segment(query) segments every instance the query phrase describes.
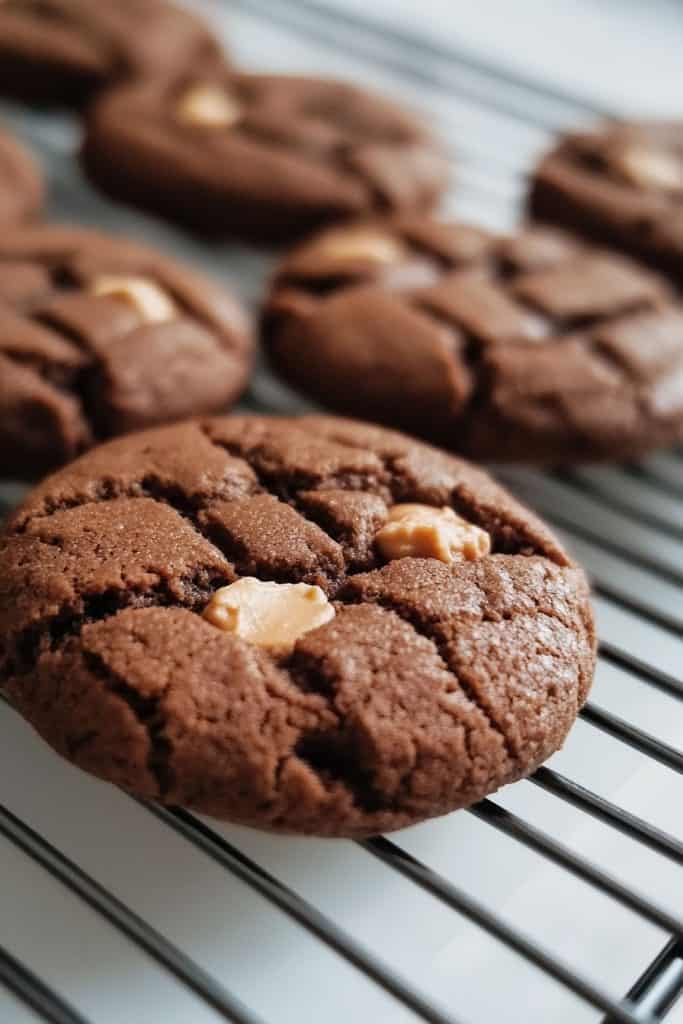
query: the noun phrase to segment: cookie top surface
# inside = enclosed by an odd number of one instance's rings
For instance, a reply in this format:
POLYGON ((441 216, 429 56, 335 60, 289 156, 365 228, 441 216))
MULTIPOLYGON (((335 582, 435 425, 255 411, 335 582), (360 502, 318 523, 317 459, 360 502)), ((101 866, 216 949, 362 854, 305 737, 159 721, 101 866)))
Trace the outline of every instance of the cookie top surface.
POLYGON ((683 437, 683 311, 665 280, 620 256, 600 250, 550 228, 528 228, 509 238, 462 224, 447 224, 421 217, 403 217, 334 228, 308 241, 287 256, 276 273, 264 320, 265 343, 276 369, 295 386, 338 411, 400 426, 446 446, 483 459, 563 462, 630 455, 683 437))
POLYGON ((0 227, 4 228, 32 218, 40 211, 44 198, 44 188, 42 176, 30 153, 11 135, 0 127, 0 227))
POLYGON ((188 11, 162 0, 118 0, 114 3, 85 0, 3 0, 0 4, 0 89, 26 100, 44 103, 82 103, 97 88, 124 75, 168 73, 190 62, 216 58, 221 50, 204 23, 188 11))
POLYGON ((20 710, 55 748, 82 767, 136 793, 260 827, 323 834, 356 835, 394 828, 474 802, 501 785, 526 774, 560 745, 590 687, 594 658, 594 635, 584 576, 541 522, 476 467, 391 431, 328 417, 300 418, 229 417, 190 422, 121 438, 95 449, 40 484, 10 520, 0 543, 0 683, 20 710), (454 543, 448 554, 435 543, 442 538, 454 543))
POLYGON ((39 226, 5 231, 0 237, 0 474, 30 479, 70 459, 97 439, 196 413, 225 410, 243 389, 250 367, 252 344, 245 314, 225 290, 148 248, 87 230, 53 226, 39 226))
POLYGON ((683 284, 683 122, 607 122, 590 131, 566 135, 551 152, 544 157, 534 175, 530 200, 531 213, 538 218, 580 230, 592 238, 616 245, 670 274, 679 286, 683 284))
POLYGON ((113 194, 182 221, 202 232, 279 240, 300 236, 320 224, 372 210, 428 209, 446 186, 448 170, 446 159, 418 119, 379 96, 338 81, 283 75, 236 74, 220 63, 173 80, 130 83, 106 94, 89 113, 83 155, 85 166, 97 183, 113 194), (112 166, 111 154, 122 149, 127 153, 126 167, 112 166), (157 173, 159 160, 164 160, 165 174, 161 182, 157 173))

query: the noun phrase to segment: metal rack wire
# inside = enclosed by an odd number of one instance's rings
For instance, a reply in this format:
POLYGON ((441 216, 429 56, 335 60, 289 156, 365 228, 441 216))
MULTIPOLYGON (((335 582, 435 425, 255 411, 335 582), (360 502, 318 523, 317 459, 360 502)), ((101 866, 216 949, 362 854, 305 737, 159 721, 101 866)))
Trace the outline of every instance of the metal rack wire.
MULTIPOLYGON (((600 627, 600 663, 627 681, 668 701, 672 720, 681 715, 683 610, 683 453, 674 451, 633 466, 542 475, 520 470, 503 470, 504 481, 550 519, 591 572, 600 627)), ((612 868, 555 837, 552 824, 543 827, 489 798, 466 812, 486 827, 493 842, 503 836, 529 851, 537 862, 572 876, 657 929, 659 941, 655 955, 640 962, 641 974, 622 998, 514 922, 405 848, 401 836, 360 841, 355 848, 454 914, 463 917, 586 1003, 605 1024, 654 1024, 665 1019, 683 990, 683 851, 680 788, 664 828, 552 768, 543 767, 529 780, 544 797, 620 834, 654 857, 654 865, 667 862, 676 870, 677 885, 666 904, 625 881, 612 868)), ((327 53, 348 61, 369 80, 377 76, 439 106, 447 134, 457 138, 463 123, 492 116, 513 141, 503 157, 488 135, 461 134, 457 145, 460 175, 454 208, 475 217, 483 205, 490 220, 502 224, 512 221, 530 155, 561 127, 605 112, 586 100, 531 82, 449 47, 414 39, 389 26, 322 8, 313 0, 236 0, 228 6, 245 35, 284 32, 314 63, 327 53)), ((431 1024, 465 1024, 458 1002, 447 1006, 317 901, 270 870, 222 829, 185 811, 136 803, 136 808, 193 849, 199 871, 210 863, 282 914, 379 988, 388 999, 385 1021, 402 1011, 431 1024)), ((278 1021, 249 1007, 219 976, 82 866, 78 857, 51 840, 55 823, 30 800, 24 814, 20 782, 3 784, 3 794, 13 799, 0 807, 0 837, 91 908, 214 1013, 215 1018, 252 1024, 278 1021)), ((75 176, 69 149, 72 133, 40 117, 7 113, 42 153, 50 169, 57 212, 107 221, 154 236, 160 229, 94 198, 75 176)), ((38 1018, 58 1024, 95 1024, 96 1018, 86 1013, 10 949, 0 946, 0 983, 38 1018)), ((673 744, 592 699, 582 711, 582 721, 604 743, 612 741, 668 772, 683 774, 683 753, 673 744)), ((171 233, 162 237, 189 258, 232 270, 247 263, 248 293, 259 294, 253 259, 232 249, 203 251, 171 233)), ((261 373, 251 396, 252 407, 292 408, 292 398, 261 373)), ((0 725, 8 737, 16 724, 12 709, 0 702, 0 725)), ((7 935, 0 915, 0 940, 7 935)))

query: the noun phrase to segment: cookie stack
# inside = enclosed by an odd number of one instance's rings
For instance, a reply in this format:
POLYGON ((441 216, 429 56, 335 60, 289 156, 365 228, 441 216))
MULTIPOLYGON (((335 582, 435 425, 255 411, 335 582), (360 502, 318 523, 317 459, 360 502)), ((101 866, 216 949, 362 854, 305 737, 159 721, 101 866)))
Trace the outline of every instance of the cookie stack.
POLYGON ((7 522, 0 544, 0 686, 51 746, 83 768, 138 795, 268 829, 354 837, 402 827, 471 803, 530 772, 561 745, 589 691, 595 660, 595 636, 585 577, 546 527, 477 467, 389 427, 477 459, 556 463, 627 458, 683 437, 683 131, 676 125, 611 125, 565 139, 540 165, 531 183, 530 222, 510 237, 433 216, 450 171, 442 148, 419 118, 355 86, 335 81, 237 71, 201 21, 161 0, 92 4, 84 0, 6 1, 0 8, 0 90, 24 101, 73 105, 84 117, 83 167, 108 195, 165 217, 204 237, 288 244, 264 304, 260 334, 273 367, 290 385, 338 412, 382 423, 384 428, 332 417, 221 416, 245 387, 252 360, 252 334, 245 312, 227 292, 157 252, 80 228, 35 223, 43 194, 39 175, 18 143, 0 142, 0 473, 43 480, 7 522))

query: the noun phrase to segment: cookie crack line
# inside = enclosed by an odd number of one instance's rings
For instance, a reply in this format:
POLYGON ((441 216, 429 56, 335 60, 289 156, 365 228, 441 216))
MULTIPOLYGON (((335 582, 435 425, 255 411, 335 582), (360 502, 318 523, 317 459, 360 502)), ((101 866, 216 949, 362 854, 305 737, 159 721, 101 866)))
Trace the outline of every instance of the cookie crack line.
MULTIPOLYGON (((489 521, 480 516, 476 507, 470 499, 462 492, 468 488, 468 481, 464 478, 453 484, 449 491, 448 500, 456 513, 490 533, 492 540, 492 553, 501 553, 527 555, 532 554, 545 558, 550 563, 562 567, 568 564, 566 557, 560 557, 556 550, 548 550, 531 536, 523 537, 519 532, 519 524, 509 522, 504 519, 489 521), (518 538, 513 550, 505 544, 499 535, 504 535, 506 529, 511 530, 518 538)), ((409 453, 394 453, 374 451, 375 456, 381 461, 388 479, 387 488, 391 498, 388 507, 393 503, 420 501, 421 499, 414 497, 412 485, 405 486, 398 464, 409 453)), ((326 434, 329 440, 352 451, 362 451, 367 450, 362 443, 355 444, 346 437, 333 430, 326 434)), ((509 499, 510 495, 501 488, 499 496, 509 499)), ((476 485, 472 484, 472 492, 476 492, 476 485)), ((355 571, 346 575, 356 575, 355 571)), ((292 500, 297 500, 296 494, 292 500)))
MULTIPOLYGON (((51 373, 48 361, 29 357, 23 358, 17 351, 4 346, 0 351, 0 357, 17 369, 32 374, 48 391, 53 399, 68 399, 74 402, 85 427, 94 436, 95 429, 92 417, 87 406, 86 395, 87 386, 85 382, 87 376, 96 372, 96 361, 91 361, 74 372, 71 378, 67 377, 57 382, 51 373)), ((82 354, 87 354, 85 348, 69 345, 73 350, 82 354)), ((59 337, 62 342, 67 341, 67 336, 60 333, 59 337)))
MULTIPOLYGON (((359 810, 366 814, 388 813, 399 815, 406 811, 402 804, 409 792, 410 781, 419 770, 424 755, 412 741, 412 763, 405 769, 393 794, 387 794, 373 780, 369 771, 362 771, 358 766, 357 741, 349 722, 355 713, 354 709, 345 712, 337 706, 336 695, 318 684, 318 672, 315 663, 305 661, 284 666, 288 670, 293 683, 323 697, 336 720, 334 727, 314 727, 303 732, 286 760, 293 756, 301 759, 314 771, 324 785, 330 782, 343 785, 359 810)), ((460 685, 465 696, 469 696, 461 681, 445 661, 432 637, 418 631, 410 620, 402 618, 403 623, 409 626, 417 637, 428 640, 444 670, 460 685)), ((479 756, 472 743, 477 730, 463 719, 459 721, 469 759, 474 764, 479 756)), ((505 735, 491 722, 492 731, 501 738, 506 754, 510 758, 505 735)), ((472 704, 488 717, 475 700, 471 699, 472 704)), ((353 607, 354 602, 341 602, 347 607, 353 607)), ((444 753, 440 758, 445 764, 448 758, 444 753)), ((430 751, 430 758, 439 757, 434 751, 430 751)), ((289 659, 296 661, 296 651, 289 659)), ((399 700, 399 705, 406 711, 404 704, 399 700)), ((369 695, 364 703, 371 702, 369 695)))
POLYGON ((1 469, 9 476, 37 478, 68 462, 97 441, 160 424, 179 421, 193 413, 208 416, 230 407, 244 387, 253 355, 251 320, 230 292, 152 248, 85 229, 40 225, 13 230, 0 244, 0 297, 4 312, 0 354, 8 379, 4 397, 7 414, 0 426, 1 469))
MULTIPOLYGON (((110 491, 104 480, 101 492, 93 496, 76 496, 72 499, 50 508, 46 512, 27 517, 25 521, 17 524, 15 529, 10 528, 10 535, 26 535, 29 525, 43 519, 47 520, 63 511, 122 500, 153 500, 170 508, 204 541, 209 545, 215 554, 225 559, 227 553, 218 546, 208 532, 202 530, 190 503, 180 500, 176 489, 162 485, 151 488, 144 488, 145 481, 149 485, 149 477, 141 482, 142 490, 135 483, 129 490, 110 491)), ((233 575, 226 574, 215 581, 221 586, 233 582, 233 575)), ((228 557, 227 566, 229 573, 237 575, 232 561, 228 557)), ((43 544, 57 543, 57 541, 46 541, 36 536, 35 540, 43 544)), ((178 601, 177 607, 187 607, 183 602, 178 601)), ((197 510, 197 514, 202 510, 200 506, 197 510)), ((210 599, 210 593, 206 600, 210 599)))
POLYGON ((216 576, 206 581, 202 587, 203 571, 199 570, 194 576, 179 578, 178 583, 188 587, 190 600, 184 602, 172 592, 168 581, 164 580, 146 590, 109 589, 102 592, 81 595, 80 608, 66 602, 54 613, 34 622, 17 633, 13 644, 14 654, 10 653, 5 661, 4 676, 22 677, 31 672, 39 662, 43 654, 59 650, 72 639, 80 637, 82 629, 88 624, 106 621, 128 608, 156 607, 183 608, 197 613, 201 601, 202 610, 216 587, 231 582, 230 576, 216 576))
MULTIPOLYGON (((30 370, 38 376, 43 383, 59 394, 65 394, 76 399, 82 404, 82 397, 80 389, 76 383, 72 387, 66 378, 57 383, 51 374, 47 358, 43 359, 37 358, 30 355, 23 356, 19 350, 8 345, 1 350, 2 356, 15 366, 21 368, 30 370)), ((84 347, 74 344, 66 333, 59 333, 60 340, 69 346, 76 355, 88 354, 84 347)), ((44 323, 36 318, 30 316, 30 321, 44 327, 44 323)), ((78 378, 86 367, 81 367, 78 371, 74 370, 74 378, 78 378)), ((0 261, 0 273, 3 265, 0 261)))
MULTIPOLYGON (((154 473, 147 473, 127 484, 119 485, 113 477, 102 476, 88 483, 89 493, 82 492, 58 499, 47 496, 42 507, 20 519, 15 514, 4 528, 6 533, 17 535, 25 534, 32 523, 41 520, 47 520, 55 515, 68 510, 120 500, 151 499, 172 508, 199 531, 194 516, 202 510, 204 505, 195 505, 192 500, 184 495, 180 485, 165 482, 162 478, 154 473)), ((216 496, 210 495, 206 501, 216 500, 216 496)), ((21 505, 17 511, 21 513, 24 509, 21 505)))
POLYGON ((274 275, 263 319, 264 341, 275 370, 300 392, 311 394, 341 414, 367 416, 484 460, 554 462, 601 461, 620 452, 632 455, 681 437, 680 394, 680 305, 665 279, 630 260, 551 228, 532 224, 513 236, 498 236, 456 223, 448 224, 425 217, 409 220, 388 217, 363 220, 312 236, 285 258, 274 275))
POLYGON ((119 674, 110 667, 98 653, 81 648, 83 659, 86 666, 103 684, 108 691, 121 699, 131 711, 137 721, 146 732, 149 745, 146 765, 149 772, 156 782, 159 799, 163 799, 170 791, 173 783, 170 761, 172 750, 172 744, 164 732, 166 721, 162 706, 166 690, 153 697, 144 697, 119 674))
MULTIPOLYGON (((199 421, 199 426, 207 440, 215 447, 242 461, 251 469, 264 493, 288 503, 296 504, 299 492, 311 489, 315 489, 310 481, 301 480, 293 483, 284 483, 278 491, 277 486, 277 473, 270 474, 258 464, 257 458, 252 459, 248 456, 258 453, 244 453, 237 442, 232 442, 212 436, 210 424, 199 421)), ((363 447, 346 444, 342 441, 338 441, 330 435, 329 439, 351 451, 363 451, 363 447)), ((340 489, 352 491, 357 489, 344 487, 343 483, 345 478, 343 474, 339 477, 326 481, 330 483, 335 482, 340 489)), ((381 453, 374 452, 379 461, 384 462, 381 453)), ((303 512, 304 518, 309 518, 303 512)))
POLYGON ((418 118, 383 96, 357 88, 353 83, 299 75, 236 73, 214 62, 212 67, 184 71, 169 81, 111 90, 91 111, 81 155, 86 171, 107 193, 124 195, 125 176, 113 172, 111 158, 124 141, 140 158, 130 162, 127 175, 137 204, 162 210, 203 236, 240 236, 250 239, 283 241, 305 237, 310 231, 362 213, 431 209, 448 182, 448 163, 440 143, 418 118), (178 178, 187 180, 188 154, 192 157, 193 179, 205 185, 198 195, 179 205, 170 179, 161 189, 153 173, 158 138, 163 138, 165 153, 178 178), (277 189, 271 188, 272 165, 276 166, 277 189), (234 173, 237 163, 246 165, 247 173, 234 173), (264 204, 270 215, 264 219, 264 204))
MULTIPOLYGON (((103 504, 123 499, 135 501, 152 500, 168 506, 187 523, 202 540, 209 544, 215 553, 227 561, 229 569, 238 577, 246 575, 253 576, 265 582, 291 582, 283 579, 283 572, 265 572, 257 565, 247 564, 248 555, 239 541, 230 541, 227 537, 224 545, 219 542, 219 530, 199 522, 198 515, 210 508, 214 498, 209 498, 206 504, 195 507, 180 496, 175 488, 163 485, 148 487, 143 480, 141 490, 136 484, 127 490, 111 491, 104 481, 101 491, 93 496, 75 496, 70 500, 28 517, 11 529, 11 535, 25 535, 30 524, 42 520, 47 520, 65 510, 103 504), (240 566, 246 570, 241 573, 240 566)), ((335 591, 347 577, 366 570, 362 567, 356 570, 349 568, 340 546, 340 552, 344 560, 344 570, 336 576, 331 573, 332 566, 321 558, 320 571, 324 574, 330 570, 324 589, 335 591)), ((294 506, 306 523, 317 526, 332 540, 336 542, 336 538, 303 512, 298 506, 294 506)), ((280 500, 276 492, 264 489, 261 494, 280 500)), ((48 541, 35 537, 38 544, 58 544, 58 540, 48 541)), ((239 505, 241 500, 245 502, 250 499, 234 499, 231 504, 239 505)), ((232 578, 226 578, 220 585, 233 582, 232 578)))
MULTIPOLYGON (((672 366, 665 365, 656 373, 647 378, 635 368, 630 368, 612 351, 598 339, 592 336, 588 340, 593 357, 614 372, 618 373, 631 402, 638 410, 641 417, 656 426, 658 418, 646 393, 647 386, 653 387, 667 378, 672 366)), ((676 365, 683 368, 683 351, 676 361, 676 365)))
MULTIPOLYGON (((464 424, 481 405, 485 407, 493 389, 486 373, 486 343, 461 321, 419 301, 419 296, 407 294, 396 297, 407 308, 438 328, 461 333, 464 343, 462 358, 458 360, 456 352, 450 349, 447 353, 450 364, 457 369, 464 367, 472 374, 473 386, 465 396, 461 397, 453 389, 452 396, 459 407, 454 411, 451 425, 454 431, 464 424)), ((628 315, 647 312, 650 308, 646 302, 639 301, 614 311, 606 318, 598 314, 583 318, 578 318, 576 322, 556 323, 557 333, 550 341, 542 344, 558 345, 574 332, 580 333, 592 357, 619 375, 623 386, 633 404, 651 418, 645 400, 639 393, 639 385, 643 382, 594 337, 594 328, 602 324, 609 325, 628 315)), ((545 315, 543 309, 534 305, 531 301, 515 296, 515 303, 526 313, 537 316, 545 315)), ((500 283, 501 278, 495 278, 496 284, 500 283)), ((522 348, 526 343, 519 343, 522 348)))
MULTIPOLYGON (((150 499, 168 506, 223 560, 227 559, 224 573, 215 573, 213 584, 220 587, 229 584, 239 575, 235 557, 238 548, 233 544, 220 545, 210 525, 199 522, 198 516, 214 499, 213 493, 202 502, 197 502, 184 495, 180 488, 148 473, 124 487, 117 486, 114 480, 101 479, 90 482, 93 493, 86 495, 73 495, 66 501, 47 502, 44 515, 28 516, 13 529, 15 533, 25 533, 30 522, 54 515, 66 508, 80 507, 125 499, 136 500, 150 499)), ((24 630, 18 635, 15 648, 20 653, 19 664, 28 671, 41 652, 31 652, 39 636, 47 632, 50 644, 55 644, 55 636, 77 635, 85 622, 101 620, 127 607, 144 604, 185 607, 199 614, 212 597, 212 590, 200 571, 189 584, 200 597, 190 601, 182 599, 172 591, 167 580, 140 592, 111 591, 107 594, 83 594, 84 607, 77 611, 67 603, 50 616, 24 630)), ((343 567, 339 573, 319 582, 330 597, 335 598, 350 579, 367 571, 367 566, 352 566, 340 546, 343 567)), ((397 467, 401 453, 378 452, 378 456, 391 483, 390 491, 400 498, 401 474, 397 467)), ((215 447, 226 450, 257 475, 256 460, 245 457, 237 443, 229 446, 208 438, 215 447)), ((248 574, 269 582, 282 582, 282 571, 270 572, 252 564, 248 574)), ((330 439, 350 450, 363 450, 363 446, 331 433, 330 439)), ((461 500, 456 487, 451 494, 451 501, 459 511, 468 511, 468 503, 461 500)), ((260 482, 265 493, 280 501, 278 493, 260 482)), ((298 512, 306 523, 318 524, 297 507, 298 512)), ((210 424, 201 422, 197 424, 208 437, 210 424)), ((177 584, 185 587, 188 582, 178 579, 177 584)), ((51 543, 37 536, 39 543, 51 543)), ((457 562, 451 569, 458 573, 457 562)), ((323 531, 335 541, 334 535, 323 531)))
MULTIPOLYGON (((283 153, 296 162, 305 172, 310 164, 330 171, 342 185, 349 180, 361 186, 368 198, 372 209, 379 210, 385 205, 385 199, 377 182, 373 181, 372 176, 366 169, 355 165, 348 151, 321 151, 301 145, 297 146, 280 139, 264 136, 247 125, 241 129, 242 136, 258 146, 259 150, 266 156, 283 153)), ((305 123, 305 117, 301 116, 292 120, 305 123)), ((396 144, 393 148, 400 153, 400 146, 396 144)), ((384 145, 390 144, 385 141, 384 145)))
MULTIPOLYGON (((518 756, 513 750, 504 730, 492 716, 489 710, 483 705, 479 696, 470 684, 459 676, 451 667, 447 658, 444 654, 445 643, 441 642, 425 624, 421 623, 417 617, 412 615, 399 603, 385 597, 378 599, 375 603, 399 616, 402 620, 413 629, 416 634, 430 642, 444 667, 453 678, 474 706, 482 713, 492 730, 501 737, 506 753, 512 765, 518 760, 518 756)), ((337 596, 338 601, 347 606, 362 605, 369 602, 361 600, 351 600, 349 595, 342 593, 337 596)))
POLYGON ((368 771, 363 771, 357 766, 353 748, 354 738, 342 718, 336 729, 309 730, 301 735, 294 745, 292 753, 286 760, 293 757, 303 761, 316 776, 325 789, 329 789, 331 785, 341 785, 350 797, 354 807, 364 814, 374 814, 380 812, 400 813, 402 793, 398 792, 390 799, 373 782, 368 771))
MULTIPOLYGON (((47 315, 39 309, 22 312, 28 322, 43 330, 47 330, 54 335, 76 355, 83 357, 85 362, 73 372, 72 376, 57 383, 50 374, 48 359, 22 358, 18 351, 3 347, 1 354, 16 366, 28 369, 37 376, 50 391, 56 395, 66 395, 76 402, 81 415, 91 431, 96 432, 88 399, 88 377, 92 378, 102 367, 103 361, 100 354, 87 344, 77 330, 71 329, 64 323, 53 317, 47 315)), ((53 290, 48 297, 53 299, 69 293, 70 289, 64 288, 53 282, 53 290)))
MULTIPOLYGON (((400 813, 400 804, 403 793, 398 790, 391 800, 373 782, 369 773, 359 770, 354 750, 354 738, 347 721, 351 713, 346 713, 339 709, 333 693, 325 686, 320 686, 317 665, 306 662, 293 664, 296 659, 296 649, 290 656, 287 663, 282 666, 293 684, 299 688, 316 694, 326 701, 327 709, 336 719, 333 727, 319 725, 303 730, 290 751, 285 754, 278 765, 278 773, 282 772, 287 761, 296 758, 303 761, 327 789, 330 783, 343 786, 350 797, 355 807, 364 813, 376 813, 382 811, 400 813)), ((411 775, 408 769, 406 779, 411 775)))

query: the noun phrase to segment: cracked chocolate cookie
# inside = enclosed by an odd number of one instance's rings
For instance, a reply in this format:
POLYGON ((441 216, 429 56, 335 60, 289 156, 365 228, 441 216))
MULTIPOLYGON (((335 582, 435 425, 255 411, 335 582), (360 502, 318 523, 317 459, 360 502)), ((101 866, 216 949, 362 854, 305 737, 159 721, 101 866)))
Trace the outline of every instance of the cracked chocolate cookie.
POLYGON ((0 127, 0 228, 4 229, 9 226, 31 219, 38 214, 43 204, 44 196, 44 186, 42 176, 29 152, 5 130, 0 127))
POLYGON ((529 206, 532 216, 540 220, 565 226, 599 242, 612 244, 670 275, 679 287, 683 286, 683 122, 652 122, 608 122, 590 131, 568 135, 541 161, 533 177, 529 206))
POLYGON ((196 16, 163 0, 117 0, 111 3, 100 0, 0 0, 0 91, 25 101, 51 105, 81 105, 98 89, 121 77, 176 72, 178 67, 199 65, 207 59, 216 60, 221 50, 206 25, 196 16))
POLYGON ((0 684, 18 709, 56 750, 86 770, 146 798, 182 805, 225 819, 268 829, 325 835, 358 836, 401 827, 464 806, 529 773, 561 745, 589 691, 594 665, 595 638, 585 578, 543 524, 482 472, 465 462, 391 431, 328 417, 289 419, 240 416, 192 421, 118 439, 91 451, 40 484, 11 518, 0 541, 0 684))
POLYGON ((50 226, 6 230, 0 237, 0 477, 31 479, 66 462, 100 439, 189 415, 227 410, 246 384, 251 361, 252 343, 244 312, 224 290, 156 252, 133 243, 82 229, 50 226))
POLYGON ((424 210, 431 208, 445 187, 448 174, 447 160, 418 120, 385 99, 337 81, 279 75, 236 74, 220 64, 171 80, 151 80, 129 83, 104 95, 90 112, 82 155, 84 166, 96 184, 116 198, 156 212, 206 236, 241 236, 249 239, 281 241, 300 236, 322 224, 371 211, 424 210))
POLYGON ((515 460, 555 464, 629 457, 683 438, 683 311, 666 280, 622 258, 549 228, 529 228, 512 237, 497 237, 479 228, 405 216, 329 229, 287 255, 277 272, 264 317, 264 340, 274 367, 295 387, 340 412, 360 416, 407 429, 434 442, 476 458, 495 461, 515 460))

